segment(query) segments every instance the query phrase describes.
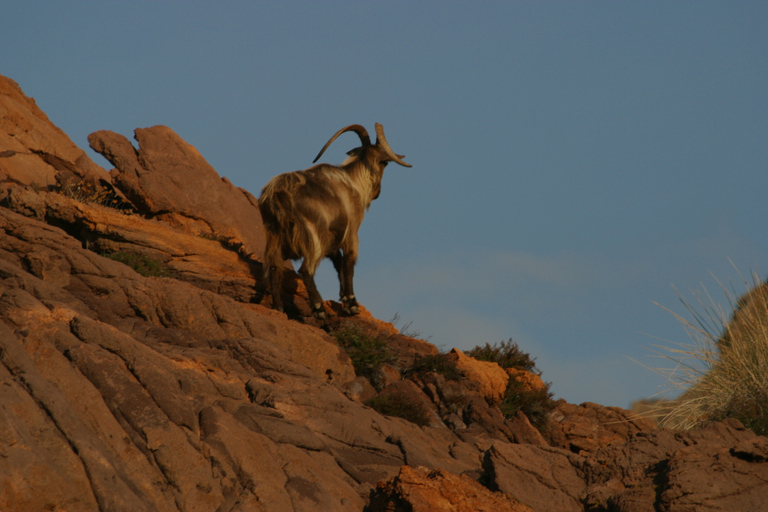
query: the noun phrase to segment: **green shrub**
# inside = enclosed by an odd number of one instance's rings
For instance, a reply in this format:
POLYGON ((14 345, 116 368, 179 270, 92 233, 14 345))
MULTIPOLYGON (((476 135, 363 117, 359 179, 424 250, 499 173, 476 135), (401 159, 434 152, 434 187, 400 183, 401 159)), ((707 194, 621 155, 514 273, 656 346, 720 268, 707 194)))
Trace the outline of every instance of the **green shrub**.
POLYGON ((517 380, 511 378, 499 407, 505 418, 510 418, 515 416, 518 411, 522 411, 526 416, 534 427, 541 430, 546 426, 548 415, 555 407, 555 402, 552 397, 554 396, 549 390, 550 384, 546 383, 544 388, 533 391, 525 389, 517 380))
MULTIPOLYGON (((555 406, 553 395, 550 391, 550 383, 545 383, 545 388, 538 390, 529 390, 514 378, 510 378, 499 408, 506 418, 510 418, 516 415, 518 411, 522 411, 536 428, 542 430, 546 424, 548 414, 555 406)), ((491 345, 487 343, 483 346, 478 346, 465 353, 479 360, 498 363, 502 368, 511 368, 526 371, 540 375, 540 371, 535 367, 534 359, 527 353, 523 352, 513 340, 509 338, 507 342, 491 345)))
POLYGON ((478 346, 465 353, 469 356, 482 361, 494 362, 503 368, 513 368, 538 373, 535 367, 535 360, 531 358, 529 354, 521 351, 515 342, 510 338, 507 342, 491 345, 487 343, 483 346, 478 346))
POLYGON ((407 378, 414 377, 422 377, 427 373, 432 372, 440 374, 447 380, 459 381, 464 375, 457 366, 456 362, 450 354, 441 352, 437 354, 417 357, 411 366, 410 366, 403 371, 403 377, 407 378))
POLYGON ((129 252, 119 251, 121 252, 103 253, 101 255, 110 259, 120 262, 129 266, 138 273, 146 277, 173 277, 173 272, 164 262, 153 259, 145 255, 129 252))
POLYGON ((387 336, 373 330, 364 328, 357 324, 346 322, 332 332, 338 343, 347 353, 352 361, 356 374, 367 378, 375 387, 379 387, 376 374, 383 364, 393 364, 396 360, 389 347, 387 336))
POLYGON ((768 435, 768 286, 754 276, 751 284, 745 282, 749 290, 740 300, 734 300, 734 294, 721 284, 732 313, 729 319, 704 288, 704 293, 694 293, 698 307, 680 298, 693 320, 689 320, 675 314, 693 342, 658 347, 664 352, 656 352, 673 363, 673 368, 656 370, 668 377, 674 389, 684 389, 683 393, 672 402, 672 410, 662 416, 660 423, 664 426, 681 429, 695 428, 709 421, 735 418, 759 435, 768 435))
POLYGON ((399 417, 420 426, 425 426, 429 424, 429 416, 422 406, 412 401, 407 395, 400 393, 391 393, 393 394, 380 395, 373 397, 364 403, 384 415, 399 417))

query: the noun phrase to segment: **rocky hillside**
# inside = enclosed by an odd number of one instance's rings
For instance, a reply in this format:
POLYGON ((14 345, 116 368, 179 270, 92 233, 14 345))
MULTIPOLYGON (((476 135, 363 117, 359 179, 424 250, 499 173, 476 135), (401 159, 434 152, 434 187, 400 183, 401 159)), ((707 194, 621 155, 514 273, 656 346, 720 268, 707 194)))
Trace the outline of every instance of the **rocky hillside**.
POLYGON ((441 355, 433 345, 406 335, 365 313, 351 319, 332 314, 330 331, 364 333, 385 341, 392 357, 369 374, 357 376, 349 355, 332 336, 312 322, 301 281, 288 277, 289 316, 272 311, 257 282, 263 238, 254 196, 220 177, 197 151, 166 126, 135 130, 138 149, 124 136, 107 131, 95 131, 87 142, 116 167, 108 172, 97 165, 60 130, 11 79, 0 77, 0 511, 50 511, 609 511, 763 510, 768 500, 768 441, 731 420, 686 433, 660 429, 622 409, 559 402, 533 426, 524 412, 499 409, 507 389, 542 386, 535 375, 476 360, 457 351, 441 355), (369 405, 388 402, 418 411, 417 419, 382 414, 369 405), (420 363, 431 359, 451 362, 454 374, 420 363))

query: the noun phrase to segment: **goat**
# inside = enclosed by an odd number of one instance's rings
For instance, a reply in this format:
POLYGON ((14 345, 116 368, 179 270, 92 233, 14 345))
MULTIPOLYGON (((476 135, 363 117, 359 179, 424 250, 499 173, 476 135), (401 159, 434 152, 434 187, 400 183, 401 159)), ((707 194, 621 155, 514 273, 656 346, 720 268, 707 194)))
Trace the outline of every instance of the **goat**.
POLYGON ((379 196, 384 169, 390 160, 406 167, 413 167, 402 160, 405 156, 395 154, 387 143, 381 124, 375 123, 377 141, 373 145, 365 128, 357 124, 349 125, 335 133, 312 162, 316 163, 329 146, 342 134, 352 131, 360 138, 361 146, 349 151, 347 159, 339 166, 319 164, 308 169, 281 174, 271 179, 262 190, 258 203, 266 233, 266 244, 263 261, 265 283, 269 285, 274 309, 284 311, 281 295, 283 262, 288 259, 293 260, 304 259, 298 272, 306 286, 313 315, 320 320, 325 318, 323 300, 317 289, 314 278, 317 267, 324 257, 330 258, 338 275, 340 286, 340 298, 344 312, 349 315, 359 314, 359 308, 353 289, 354 268, 358 254, 358 229, 371 202, 379 196))

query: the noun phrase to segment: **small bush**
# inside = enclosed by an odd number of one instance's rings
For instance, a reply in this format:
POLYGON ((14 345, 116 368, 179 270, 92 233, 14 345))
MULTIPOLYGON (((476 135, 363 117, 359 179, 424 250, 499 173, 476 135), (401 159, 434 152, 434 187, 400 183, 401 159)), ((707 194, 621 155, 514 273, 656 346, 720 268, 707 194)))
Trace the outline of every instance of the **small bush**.
POLYGON ((425 426, 429 424, 429 415, 420 404, 415 403, 404 394, 398 393, 379 395, 368 400, 364 403, 378 412, 385 415, 399 417, 420 426, 425 426))
POLYGON ((396 360, 388 345, 388 336, 352 323, 346 323, 336 329, 332 333, 341 347, 347 352, 351 359, 357 375, 366 377, 375 387, 379 387, 376 381, 378 370, 385 364, 393 364, 396 360))
MULTIPOLYGON (((514 378, 510 378, 499 408, 506 418, 510 418, 516 415, 518 411, 522 411, 536 428, 540 430, 546 425, 547 415, 555 406, 553 395, 549 390, 551 385, 547 382, 544 388, 539 390, 532 390, 528 389, 514 378)), ((478 346, 465 353, 479 360, 493 362, 504 368, 510 368, 526 371, 540 375, 540 371, 535 366, 534 360, 529 354, 522 351, 513 340, 509 339, 508 341, 492 345, 478 346)))
POLYGON ((171 269, 163 262, 151 258, 145 255, 134 253, 120 251, 122 252, 102 253, 101 255, 110 259, 120 262, 129 266, 138 273, 146 277, 172 277, 173 273, 171 269))
POLYGON ((729 318, 704 288, 703 294, 695 293, 698 307, 683 299, 679 299, 694 319, 689 320, 675 314, 693 342, 659 347, 664 352, 656 352, 673 363, 673 368, 656 370, 669 378, 673 389, 684 389, 683 393, 672 403, 672 410, 663 416, 660 423, 670 428, 687 429, 696 428, 709 421, 735 418, 759 435, 768 435, 768 286, 753 275, 752 284, 745 283, 750 291, 738 300, 734 300, 735 295, 721 284, 732 313, 729 318))
POLYGON ((456 381, 460 380, 463 376, 454 359, 448 353, 439 353, 434 355, 423 356, 417 357, 413 364, 403 371, 403 377, 407 378, 412 377, 422 377, 427 373, 432 372, 440 374, 447 380, 452 380, 456 381))
POLYGON ((469 356, 482 361, 494 362, 503 368, 513 368, 532 372, 539 373, 535 366, 535 360, 531 358, 529 354, 521 351, 515 342, 510 338, 507 342, 501 342, 497 345, 491 345, 487 343, 483 346, 478 346, 465 353, 469 356))
POLYGON ((76 182, 66 182, 58 185, 55 191, 65 196, 80 202, 97 204, 118 210, 122 213, 129 214, 136 213, 132 205, 119 196, 113 189, 106 187, 97 188, 92 182, 83 179, 76 182))
POLYGON ((550 385, 548 382, 544 388, 537 390, 529 390, 524 388, 516 379, 511 378, 499 407, 505 418, 510 418, 515 416, 518 411, 522 411, 526 416, 534 427, 541 430, 546 426, 548 413, 554 409, 555 405, 553 398, 553 394, 549 391, 550 385))

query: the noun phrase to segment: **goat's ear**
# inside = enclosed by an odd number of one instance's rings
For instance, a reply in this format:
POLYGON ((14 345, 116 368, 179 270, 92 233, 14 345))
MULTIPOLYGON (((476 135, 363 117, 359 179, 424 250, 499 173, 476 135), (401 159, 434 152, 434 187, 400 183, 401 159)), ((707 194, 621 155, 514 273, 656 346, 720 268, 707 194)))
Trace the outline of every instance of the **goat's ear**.
POLYGON ((363 148, 362 147, 358 147, 351 150, 346 153, 349 156, 359 156, 361 153, 363 148))

